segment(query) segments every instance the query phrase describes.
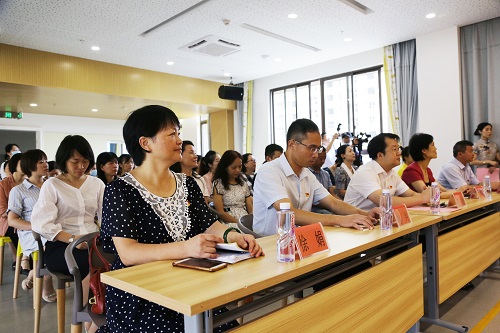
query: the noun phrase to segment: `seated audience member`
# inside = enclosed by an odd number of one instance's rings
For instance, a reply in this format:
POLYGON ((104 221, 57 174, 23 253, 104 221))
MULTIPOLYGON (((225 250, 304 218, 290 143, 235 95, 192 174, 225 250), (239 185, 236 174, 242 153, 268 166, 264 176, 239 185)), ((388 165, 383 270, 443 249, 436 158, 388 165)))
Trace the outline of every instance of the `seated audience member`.
POLYGON ((104 184, 106 184, 116 179, 118 172, 118 159, 117 155, 111 152, 103 152, 98 155, 96 162, 97 177, 102 180, 104 184))
POLYGON ((55 161, 49 161, 48 164, 49 170, 47 178, 56 177, 60 175, 61 173, 61 171, 57 165, 55 161))
POLYGON ((278 158, 282 155, 284 150, 283 149, 280 145, 274 144, 269 144, 265 149, 265 159, 263 163, 266 163, 278 158))
POLYGON ((247 183, 250 189, 252 196, 253 194, 253 187, 255 174, 256 166, 256 161, 252 154, 253 153, 247 153, 243 155, 242 156, 242 173, 241 175, 243 178, 247 183))
POLYGON ((292 210, 295 214, 295 224, 304 225, 320 222, 327 226, 353 227, 360 230, 364 228, 373 228, 373 223, 379 212, 378 208, 367 212, 347 204, 333 197, 317 180, 308 168, 314 163, 321 148, 321 138, 319 130, 315 123, 307 119, 298 119, 291 124, 287 133, 287 151, 279 158, 261 166, 255 181, 254 198, 254 216, 253 227, 255 232, 262 235, 271 235, 276 233, 276 212, 280 210, 280 202, 289 202, 292 210), (331 215, 312 213, 311 209, 313 204, 331 211, 331 215))
POLYGON ((351 146, 347 145, 344 145, 338 148, 336 158, 337 156, 336 163, 337 167, 334 174, 335 180, 335 192, 339 198, 343 200, 351 179, 354 173, 357 168, 353 164, 356 158, 355 152, 351 146))
POLYGON ((309 167, 309 169, 320 183, 322 184, 324 188, 328 190, 329 193, 335 196, 334 190, 334 186, 333 186, 328 172, 321 168, 324 163, 327 154, 325 148, 320 146, 321 153, 318 149, 318 156, 314 163, 309 167))
POLYGON ((191 177, 195 180, 199 187, 207 203, 210 195, 207 191, 207 187, 203 178, 197 174, 195 170, 198 166, 198 156, 196 153, 194 145, 191 140, 184 140, 181 147, 181 152, 182 154, 181 161, 173 164, 170 169, 174 172, 179 173, 184 173, 186 176, 191 177))
POLYGON ((222 155, 214 175, 213 190, 213 200, 215 209, 220 213, 221 219, 233 228, 237 228, 237 222, 243 215, 253 214, 253 199, 250 193, 250 189, 241 176, 242 162, 241 154, 233 150, 228 150, 222 155))
POLYGON ((410 164, 414 162, 414 161, 411 155, 410 154, 410 148, 411 147, 407 146, 402 149, 402 162, 397 173, 401 178, 404 171, 410 164))
POLYGON ((133 160, 131 156, 128 154, 122 154, 118 159, 119 168, 118 171, 118 176, 121 177, 125 175, 125 173, 129 172, 134 169, 135 165, 133 160))
MULTIPOLYGON (((38 250, 38 246, 31 230, 31 216, 33 208, 39 196, 40 190, 49 171, 46 154, 41 150, 37 149, 29 150, 22 154, 21 161, 21 170, 28 178, 24 179, 23 183, 13 188, 10 193, 9 197, 8 220, 9 226, 16 229, 23 252, 23 256, 22 263, 26 264, 29 271, 27 278, 21 283, 23 290, 30 290, 33 286, 34 271, 30 269, 29 260, 31 253, 38 250)), ((42 295, 42 299, 48 303, 55 302, 57 296, 52 283, 52 277, 46 274, 43 279, 42 295)))
POLYGON ((379 201, 382 194, 382 189, 389 189, 393 198, 393 205, 406 204, 407 207, 415 206, 429 202, 430 194, 430 189, 426 189, 421 193, 417 193, 408 188, 408 187, 396 173, 393 169, 400 164, 400 156, 399 137, 391 133, 382 133, 372 138, 367 147, 369 157, 373 160, 361 166, 356 172, 355 172, 347 189, 344 200, 346 202, 362 209, 369 209, 379 206, 379 201))
POLYGON ((216 151, 210 150, 206 154, 201 160, 199 167, 199 175, 203 177, 206 187, 204 193, 208 193, 212 196, 212 188, 213 176, 221 157, 216 151))
MULTIPOLYGON (((425 190, 426 188, 431 186, 431 183, 436 181, 431 170, 428 166, 431 160, 437 158, 437 149, 434 143, 433 138, 431 135, 423 133, 416 133, 410 140, 409 146, 410 148, 410 153, 414 161, 404 171, 402 175, 402 179, 410 188, 412 190, 419 193, 425 190)), ((449 191, 440 184, 438 182, 438 187, 441 189, 441 198, 448 198, 452 195, 453 191, 449 191)), ((467 190, 467 186, 458 188, 459 191, 463 191, 467 190)))
MULTIPOLYGON (((466 186, 476 185, 480 183, 474 174, 469 164, 476 158, 473 149, 473 143, 467 140, 463 140, 456 143, 453 148, 453 154, 454 158, 446 164, 443 167, 438 177, 438 182, 446 188, 450 190, 455 188, 459 188, 465 185, 466 186)), ((497 189, 499 186, 499 182, 491 182, 492 189, 497 189)))
MULTIPOLYGON (((181 141, 179 134, 180 123, 174 112, 162 106, 151 106, 138 109, 130 114, 124 125, 124 139, 127 149, 139 167, 108 185, 105 192, 103 206, 103 220, 101 234, 104 250, 116 254, 117 258, 112 264, 111 270, 116 270, 131 266, 162 260, 188 258, 186 257, 216 259, 215 248, 216 243, 235 242, 241 247, 248 249, 253 257, 263 255, 262 250, 252 235, 239 233, 218 222, 208 209, 195 181, 181 173, 175 173, 168 169, 175 163, 181 160, 181 141)), ((106 286, 106 325, 100 328, 98 332, 185 332, 184 318, 182 314, 114 287, 106 286)), ((237 325, 234 320, 219 327, 214 327, 214 332, 221 332, 237 325)), ((225 310, 221 309, 214 311, 215 317, 225 310)))

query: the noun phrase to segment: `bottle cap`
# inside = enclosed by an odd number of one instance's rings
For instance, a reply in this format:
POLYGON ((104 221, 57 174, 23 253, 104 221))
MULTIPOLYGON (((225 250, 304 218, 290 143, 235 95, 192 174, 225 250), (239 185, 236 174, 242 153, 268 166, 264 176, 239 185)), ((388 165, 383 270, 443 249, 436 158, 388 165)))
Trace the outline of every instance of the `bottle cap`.
POLYGON ((283 202, 281 203, 280 204, 280 210, 290 210, 290 206, 291 207, 289 202, 283 202))
POLYGON ((432 181, 431 186, 436 186, 439 184, 437 182, 433 182, 432 181))
POLYGON ((484 178, 486 179, 490 179, 490 176, 489 175, 485 175, 484 178))
POLYGON ((382 194, 390 194, 390 190, 388 189, 383 189, 382 192, 382 194))

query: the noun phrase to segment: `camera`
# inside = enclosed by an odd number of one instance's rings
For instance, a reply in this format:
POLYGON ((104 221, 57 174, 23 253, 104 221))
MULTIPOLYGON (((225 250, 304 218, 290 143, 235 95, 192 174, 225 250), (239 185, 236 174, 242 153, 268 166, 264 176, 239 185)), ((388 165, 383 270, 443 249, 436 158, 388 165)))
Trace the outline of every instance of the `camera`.
POLYGON ((355 152, 356 158, 353 164, 359 167, 359 166, 363 164, 362 157, 361 152, 362 154, 363 148, 363 143, 368 143, 370 136, 371 138, 371 134, 360 132, 359 134, 355 135, 353 134, 352 144, 354 152, 355 152))

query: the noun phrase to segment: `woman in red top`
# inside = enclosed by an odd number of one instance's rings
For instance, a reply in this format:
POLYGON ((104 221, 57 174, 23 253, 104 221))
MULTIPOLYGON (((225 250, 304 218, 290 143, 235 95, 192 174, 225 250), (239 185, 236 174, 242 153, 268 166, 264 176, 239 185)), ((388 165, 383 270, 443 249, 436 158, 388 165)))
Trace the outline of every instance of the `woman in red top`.
MULTIPOLYGON (((436 182, 431 170, 428 166, 431 160, 437 158, 437 149, 431 135, 423 133, 416 133, 410 140, 409 146, 410 154, 415 161, 407 167, 403 172, 402 179, 413 191, 421 193, 434 182, 436 182)), ((441 198, 449 198, 455 190, 448 190, 438 183, 438 186, 441 191, 441 198)), ((467 190, 467 185, 458 189, 458 191, 463 191, 467 190)))

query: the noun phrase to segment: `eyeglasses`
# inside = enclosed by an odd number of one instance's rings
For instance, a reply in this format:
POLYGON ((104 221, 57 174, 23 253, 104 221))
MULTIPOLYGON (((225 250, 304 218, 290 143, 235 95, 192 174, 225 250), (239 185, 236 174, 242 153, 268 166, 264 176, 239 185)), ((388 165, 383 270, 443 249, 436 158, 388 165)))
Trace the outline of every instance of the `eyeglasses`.
POLYGON ((323 152, 325 148, 322 146, 318 147, 313 145, 309 146, 306 145, 301 142, 294 140, 297 143, 304 146, 313 154, 317 153, 321 153, 323 152))

